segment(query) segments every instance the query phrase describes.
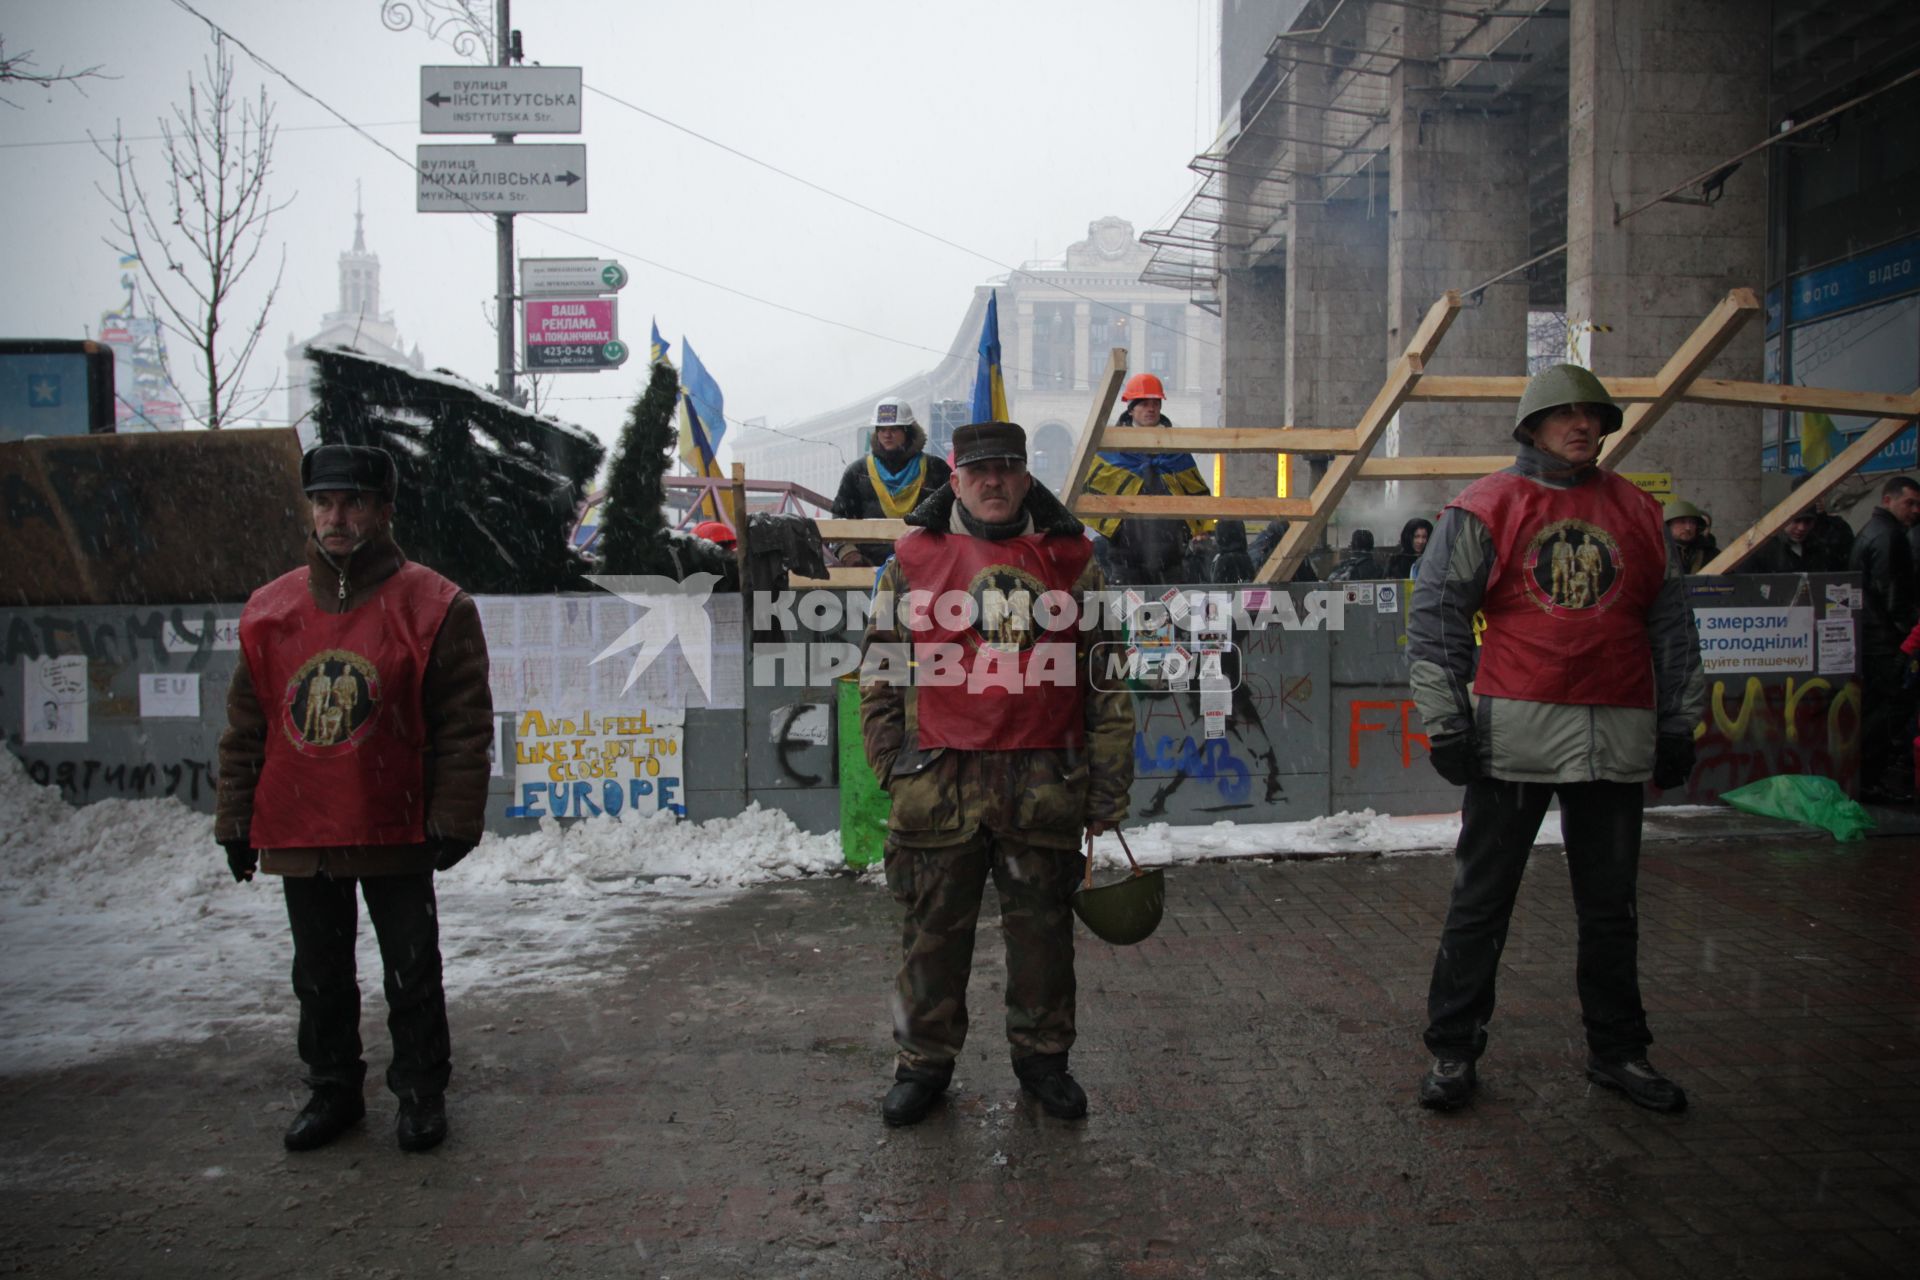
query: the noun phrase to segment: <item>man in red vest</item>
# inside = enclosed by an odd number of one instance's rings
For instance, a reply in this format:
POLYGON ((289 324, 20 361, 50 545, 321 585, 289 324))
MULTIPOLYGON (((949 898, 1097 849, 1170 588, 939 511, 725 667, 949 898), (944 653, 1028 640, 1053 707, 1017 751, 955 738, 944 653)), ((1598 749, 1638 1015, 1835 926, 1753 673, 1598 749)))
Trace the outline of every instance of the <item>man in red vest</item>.
POLYGON ((881 1110, 888 1125, 909 1125, 924 1118, 948 1086, 967 1031, 966 993, 983 890, 990 875, 997 887, 1007 954, 1006 1031, 1019 1084, 1049 1115, 1067 1120, 1085 1116, 1087 1096, 1067 1070, 1075 1029, 1072 893, 1082 866, 1078 852, 1085 833, 1114 829, 1125 816, 1133 770, 1134 715, 1127 689, 1090 687, 1090 650, 1113 635, 1081 624, 1105 586, 1081 523, 1028 472, 1024 431, 1012 423, 978 423, 956 430, 953 480, 916 506, 877 586, 862 675, 861 717, 866 756, 892 800, 884 865, 890 890, 906 910, 904 953, 893 1000, 898 1065, 881 1110))
POLYGON ((1645 783, 1667 790, 1687 784, 1694 762, 1694 731, 1705 708, 1705 682, 1681 566, 1670 557, 1657 502, 1598 463, 1602 438, 1621 426, 1622 414, 1598 379, 1579 366, 1559 365, 1533 378, 1521 400, 1514 434, 1519 443, 1514 466, 1473 483, 1442 514, 1419 566, 1408 630, 1411 688, 1431 742, 1431 762, 1447 781, 1466 786, 1452 897, 1431 980, 1425 1041, 1435 1060, 1418 1088, 1422 1106, 1449 1111, 1471 1101, 1495 999, 1495 979, 1521 877, 1546 809, 1557 796, 1578 926, 1577 984, 1588 1043, 1587 1077, 1657 1112, 1683 1110, 1686 1094, 1646 1061, 1651 1040, 1638 983, 1636 890, 1645 783), (1484 614, 1484 635, 1476 648, 1475 613, 1484 614))
POLYGON ((309 1150, 333 1141, 366 1114, 355 948, 357 896, 364 896, 382 956, 393 1054, 386 1082, 399 1099, 396 1134, 403 1151, 428 1151, 447 1137, 444 1095, 451 1072, 433 874, 450 868, 475 847, 482 834, 493 729, 486 643, 475 603, 446 578, 406 559, 390 533, 398 479, 392 457, 378 448, 323 444, 301 460, 313 523, 304 566, 269 583, 250 597, 240 623, 241 657, 228 692, 229 727, 222 737, 215 832, 237 881, 252 879, 255 869, 282 876, 293 941, 293 986, 300 1005, 298 1047, 313 1095, 283 1137, 288 1150, 309 1150))

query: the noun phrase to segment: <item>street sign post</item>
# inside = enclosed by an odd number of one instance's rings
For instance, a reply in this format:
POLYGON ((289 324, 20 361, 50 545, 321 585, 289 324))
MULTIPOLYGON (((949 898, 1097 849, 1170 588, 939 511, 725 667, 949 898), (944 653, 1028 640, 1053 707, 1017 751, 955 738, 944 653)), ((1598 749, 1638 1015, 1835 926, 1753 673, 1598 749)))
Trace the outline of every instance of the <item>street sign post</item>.
POLYGON ((628 282, 629 274, 617 261, 588 258, 543 258, 520 260, 520 289, 523 296, 587 296, 617 292, 628 282))
POLYGON ((543 133, 576 134, 581 132, 582 69, 569 67, 422 66, 421 71, 421 132, 429 134, 486 133, 543 133))
POLYGON ((417 150, 417 212, 556 213, 587 212, 586 149, 583 144, 548 144, 514 145, 469 144, 463 145, 420 145, 417 150))
POLYGON ((525 367, 531 371, 562 371, 585 372, 618 367, 628 358, 629 350, 617 333, 617 300, 609 297, 558 299, 529 299, 524 302, 525 367))

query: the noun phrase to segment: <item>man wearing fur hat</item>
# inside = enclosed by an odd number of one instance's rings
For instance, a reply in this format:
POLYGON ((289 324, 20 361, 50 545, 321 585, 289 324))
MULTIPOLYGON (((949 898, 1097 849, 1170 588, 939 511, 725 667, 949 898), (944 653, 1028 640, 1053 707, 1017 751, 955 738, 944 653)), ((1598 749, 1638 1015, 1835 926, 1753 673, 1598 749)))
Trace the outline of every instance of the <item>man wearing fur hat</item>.
POLYGON ((1422 1106, 1449 1111, 1471 1101, 1495 1003, 1495 982, 1520 881, 1548 804, 1557 797, 1578 925, 1577 984, 1588 1050, 1586 1076, 1649 1109, 1672 1112, 1687 1104, 1683 1090, 1647 1063, 1649 1032, 1637 975, 1637 880, 1645 786, 1684 787, 1694 764, 1694 730, 1705 707, 1705 681, 1682 570, 1664 535, 1660 508, 1651 498, 1598 463, 1603 437, 1621 426, 1622 412, 1588 369, 1561 364, 1534 377, 1518 406, 1515 465, 1470 484, 1443 512, 1418 567, 1408 631, 1411 688, 1431 743, 1431 763, 1447 781, 1466 787, 1451 901, 1431 978, 1425 1041, 1435 1060, 1418 1087, 1422 1106), (1475 613, 1484 614, 1484 633, 1476 646, 1475 613))
MULTIPOLYGON (((877 402, 871 419, 871 451, 846 467, 830 511, 835 519, 903 519, 923 498, 948 483, 951 469, 945 460, 925 455, 926 433, 917 421, 912 406, 905 400, 889 399, 877 402)), ((849 542, 834 547, 840 565, 856 567, 878 567, 892 551, 887 543, 849 542)))
POLYGON ((861 719, 866 754, 892 801, 884 865, 889 887, 906 912, 902 960, 893 996, 896 1078, 881 1107, 886 1123, 903 1126, 923 1120, 947 1088, 967 1031, 966 992, 983 889, 990 875, 996 885, 1007 952, 1006 1033, 1020 1086, 1051 1116, 1074 1120, 1086 1114, 1087 1096, 1067 1070, 1075 1029, 1072 893, 1082 865, 1078 852, 1085 834, 1114 828, 1125 818, 1133 769, 1133 712, 1125 686, 1101 690, 1089 681, 1089 652, 1110 633, 1080 624, 1105 585, 1081 523, 1028 472, 1025 436, 1018 424, 972 423, 956 431, 953 480, 917 506, 877 587, 862 673, 861 719))
POLYGON ((482 835, 493 727, 487 649, 476 604, 450 580, 405 558, 390 532, 398 476, 391 456, 378 448, 323 444, 302 458, 302 479, 313 519, 304 565, 252 593, 240 621, 241 656, 228 693, 229 726, 221 738, 216 832, 236 881, 252 879, 255 869, 282 877, 293 942, 293 984, 300 1008, 298 1047, 313 1095, 283 1136, 288 1150, 309 1150, 336 1140, 365 1115, 359 988, 355 958, 358 898, 363 897, 379 943, 393 1048, 386 1084, 400 1099, 395 1134, 403 1151, 428 1151, 448 1135, 444 1098, 451 1071, 433 876, 470 853, 482 835))

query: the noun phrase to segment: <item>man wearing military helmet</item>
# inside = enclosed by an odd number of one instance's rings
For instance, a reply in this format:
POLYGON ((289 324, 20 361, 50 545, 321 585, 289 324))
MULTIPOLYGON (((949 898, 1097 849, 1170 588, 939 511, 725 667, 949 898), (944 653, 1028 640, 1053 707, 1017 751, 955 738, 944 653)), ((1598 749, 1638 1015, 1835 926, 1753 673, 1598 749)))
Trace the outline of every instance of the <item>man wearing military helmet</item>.
POLYGON ((1645 786, 1683 787, 1694 765, 1693 733, 1705 706, 1705 683, 1681 568, 1669 552, 1658 503, 1598 463, 1603 436, 1619 428, 1623 416, 1592 372, 1559 364, 1530 381, 1517 414, 1515 465, 1470 484, 1442 513, 1419 568, 1408 629, 1410 681, 1438 773, 1465 791, 1452 897, 1431 979, 1425 1040, 1434 1060, 1417 1091, 1422 1106, 1447 1111, 1471 1102, 1495 1000, 1496 975, 1523 869, 1549 803, 1557 797, 1578 924, 1577 983, 1588 1047, 1587 1077, 1654 1111, 1683 1110, 1686 1094, 1646 1061, 1650 1035, 1638 985, 1636 888, 1645 786), (1476 647, 1475 614, 1484 614, 1484 633, 1476 647))

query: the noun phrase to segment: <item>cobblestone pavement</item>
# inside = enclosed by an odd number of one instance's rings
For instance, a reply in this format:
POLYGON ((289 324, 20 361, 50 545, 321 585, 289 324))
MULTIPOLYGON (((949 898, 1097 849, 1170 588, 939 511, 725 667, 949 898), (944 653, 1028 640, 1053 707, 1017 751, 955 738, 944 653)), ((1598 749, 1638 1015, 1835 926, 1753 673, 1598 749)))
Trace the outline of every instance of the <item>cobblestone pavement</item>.
POLYGON ((886 997, 898 938, 894 905, 870 880, 830 879, 760 888, 636 935, 597 984, 456 1003, 453 1139, 432 1155, 404 1157, 393 1145, 377 991, 368 991, 369 1117, 363 1129, 318 1153, 288 1156, 278 1136, 301 1101, 289 1017, 278 1035, 237 1028, 208 1042, 0 1082, 0 1271, 91 1276, 607 1275, 688 1277, 1911 1276, 1920 1213, 1920 839, 1836 845, 1823 839, 1649 845, 1642 874, 1642 967, 1659 1063, 1688 1087, 1694 1106, 1678 1118, 1646 1113, 1583 1080, 1564 857, 1540 850, 1522 894, 1477 1107, 1438 1117, 1413 1105, 1425 982, 1452 871, 1444 856, 1217 864, 1171 870, 1167 924, 1145 945, 1120 951, 1081 936, 1081 1040, 1073 1059, 1094 1111, 1077 1126, 1041 1117, 1012 1082, 997 1022, 1003 978, 997 939, 983 939, 973 990, 974 1030, 949 1103, 916 1129, 887 1131, 876 1114, 891 1056, 886 997))

